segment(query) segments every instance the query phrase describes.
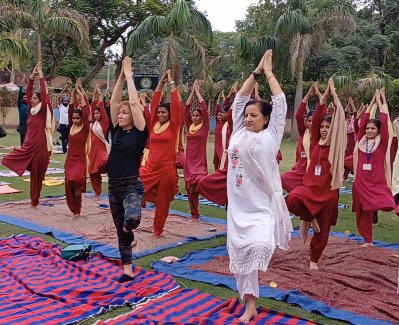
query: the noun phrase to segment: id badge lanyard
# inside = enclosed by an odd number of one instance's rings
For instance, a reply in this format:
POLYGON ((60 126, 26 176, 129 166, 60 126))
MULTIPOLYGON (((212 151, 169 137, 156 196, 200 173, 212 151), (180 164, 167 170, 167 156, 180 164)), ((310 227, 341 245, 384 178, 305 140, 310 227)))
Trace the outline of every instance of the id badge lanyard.
POLYGON ((321 176, 321 166, 320 161, 322 153, 322 151, 325 149, 321 147, 319 147, 320 149, 319 153, 318 162, 315 167, 314 175, 317 176, 321 176))
POLYGON ((370 162, 371 160, 371 153, 375 144, 375 142, 372 144, 370 148, 369 149, 368 143, 368 139, 366 139, 366 164, 363 164, 363 170, 368 170, 369 172, 372 168, 372 166, 370 162))

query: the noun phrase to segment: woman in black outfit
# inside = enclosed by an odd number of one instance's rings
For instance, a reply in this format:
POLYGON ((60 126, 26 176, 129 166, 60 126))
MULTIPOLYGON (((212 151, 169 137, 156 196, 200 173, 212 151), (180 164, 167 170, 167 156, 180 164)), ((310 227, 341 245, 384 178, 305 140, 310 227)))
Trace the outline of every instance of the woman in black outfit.
POLYGON ((111 99, 111 116, 112 122, 115 128, 115 135, 113 139, 107 167, 109 179, 109 195, 110 207, 115 226, 117 230, 119 249, 123 266, 123 274, 117 281, 121 283, 133 280, 132 259, 132 244, 134 241, 133 229, 137 228, 140 223, 141 217, 141 206, 143 194, 143 184, 139 175, 140 160, 147 140, 147 131, 145 127, 145 121, 140 104, 138 94, 133 82, 133 76, 130 57, 125 57, 123 61, 123 67, 116 84, 111 99), (127 81, 129 101, 121 102, 123 85, 125 78, 127 81))

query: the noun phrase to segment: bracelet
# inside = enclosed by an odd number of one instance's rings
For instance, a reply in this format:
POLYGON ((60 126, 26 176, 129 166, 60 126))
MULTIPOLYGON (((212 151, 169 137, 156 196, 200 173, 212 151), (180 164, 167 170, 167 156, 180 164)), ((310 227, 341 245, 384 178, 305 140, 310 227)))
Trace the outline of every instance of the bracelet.
POLYGON ((268 81, 271 77, 275 77, 275 75, 273 74, 268 77, 267 78, 267 83, 268 81))
POLYGON ((169 81, 168 84, 172 84, 176 83, 172 80, 173 81, 169 81))

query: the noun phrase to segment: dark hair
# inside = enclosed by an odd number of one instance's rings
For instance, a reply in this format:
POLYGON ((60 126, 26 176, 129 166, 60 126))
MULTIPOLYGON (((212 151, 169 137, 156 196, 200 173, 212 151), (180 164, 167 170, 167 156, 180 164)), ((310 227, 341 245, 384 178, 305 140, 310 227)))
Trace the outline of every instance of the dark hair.
POLYGON ((226 105, 222 108, 222 111, 227 112, 228 112, 232 104, 230 103, 226 105))
POLYGON ((324 117, 321 122, 325 122, 324 121, 330 124, 331 124, 332 120, 332 115, 328 115, 324 117))
POLYGON ((170 103, 162 103, 157 107, 157 111, 158 113, 158 109, 162 107, 166 109, 170 115, 170 103))
POLYGON ((93 109, 93 112, 97 110, 97 111, 101 112, 100 108, 101 107, 97 106, 93 109))
POLYGON ((26 96, 26 92, 22 92, 21 95, 21 97, 26 96))
MULTIPOLYGON (((255 100, 250 100, 245 106, 244 110, 244 114, 245 116, 246 108, 251 105, 255 105, 259 107, 260 111, 264 117, 268 117, 270 120, 270 116, 272 111, 272 105, 265 101, 264 100, 254 99, 255 100)), ((267 122, 264 127, 265 130, 268 126, 269 122, 267 122)))
POLYGON ((78 109, 74 109, 73 112, 74 115, 75 113, 80 115, 81 118, 82 116, 82 110, 78 109))
POLYGON ((201 116, 203 116, 203 112, 201 108, 194 108, 192 111, 192 113, 196 111, 198 111, 201 116))
POLYGON ((40 92, 35 92, 32 94, 35 94, 38 98, 40 102, 41 100, 41 96, 40 92))
POLYGON ((310 110, 312 111, 310 111, 305 114, 305 118, 308 119, 308 118, 313 116, 314 111, 310 110))
POLYGON ((368 120, 367 125, 370 124, 374 124, 377 128, 379 131, 381 126, 381 121, 377 119, 369 119, 369 122, 368 120))

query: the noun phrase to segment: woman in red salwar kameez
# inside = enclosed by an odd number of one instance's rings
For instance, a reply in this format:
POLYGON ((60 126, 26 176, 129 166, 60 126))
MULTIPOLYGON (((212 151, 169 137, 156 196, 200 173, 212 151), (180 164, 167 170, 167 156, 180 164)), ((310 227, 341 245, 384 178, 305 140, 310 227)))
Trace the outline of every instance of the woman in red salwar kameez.
POLYGON ((30 77, 27 89, 28 115, 27 125, 28 125, 26 136, 22 147, 16 148, 9 154, 2 159, 2 164, 19 175, 21 177, 26 169, 30 172, 30 190, 31 206, 36 207, 39 203, 40 194, 42 187, 42 182, 45 178, 45 174, 47 170, 51 153, 52 139, 53 115, 51 107, 46 100, 46 88, 40 61, 35 67, 30 77), (39 78, 40 86, 40 93, 33 92, 34 81, 37 76, 39 78))
POLYGON ((317 95, 319 100, 321 95, 317 86, 319 82, 315 82, 311 87, 299 106, 296 115, 296 119, 299 135, 296 150, 296 161, 291 170, 281 174, 282 188, 288 192, 290 192, 294 189, 302 185, 304 176, 306 172, 310 159, 311 153, 310 149, 311 139, 312 113, 306 113, 307 103, 314 95, 317 95))
POLYGON ((140 173, 144 186, 144 201, 152 202, 156 205, 153 228, 153 235, 157 238, 161 236, 169 211, 170 202, 173 201, 177 186, 176 156, 178 136, 180 127, 180 113, 179 96, 171 76, 171 72, 169 69, 161 79, 153 95, 151 103, 151 123, 148 128, 150 135, 150 147, 149 156, 145 166, 140 169, 140 173), (170 86, 171 90, 171 103, 160 103, 162 92, 162 88, 167 82, 170 86))
POLYGON ((110 146, 106 139, 106 135, 109 127, 109 119, 106 113, 101 91, 97 84, 96 86, 91 106, 92 122, 90 126, 90 142, 89 165, 89 171, 91 183, 96 196, 100 196, 102 191, 101 187, 102 183, 102 174, 106 173, 107 162, 108 160, 108 155, 110 151, 110 146))
POLYGON ((390 162, 387 158, 387 154, 389 142, 389 126, 388 109, 385 98, 384 89, 377 90, 375 95, 365 114, 362 115, 361 119, 359 132, 357 136, 357 141, 354 153, 355 179, 352 192, 353 202, 352 211, 356 213, 356 219, 358 231, 364 239, 363 247, 373 246, 372 239, 373 218, 374 212, 379 210, 384 211, 390 211, 395 208, 395 204, 391 190, 388 185, 390 181, 390 162), (380 113, 380 120, 370 119, 370 112, 376 100, 380 113))
POLYGON ((87 155, 90 149, 87 142, 90 130, 90 123, 89 121, 90 109, 87 98, 79 80, 76 84, 75 91, 70 103, 68 113, 69 119, 72 123, 68 139, 69 147, 65 163, 65 182, 66 198, 67 204, 74 217, 80 217, 82 198, 82 192, 86 192, 87 155))
POLYGON ((186 135, 187 144, 186 147, 186 156, 184 170, 185 185, 189 203, 191 215, 195 219, 199 218, 198 206, 199 202, 199 194, 196 190, 197 185, 200 180, 208 174, 207 161, 207 153, 206 149, 210 125, 207 107, 203 98, 200 93, 198 81, 194 82, 193 89, 201 107, 194 109, 191 113, 190 111, 193 95, 192 93, 186 103, 185 110, 185 121, 188 131, 186 135))
POLYGON ((330 227, 336 224, 338 216, 338 207, 339 189, 342 184, 342 177, 344 170, 344 154, 346 143, 346 138, 345 117, 343 108, 336 93, 332 79, 330 79, 328 86, 320 101, 313 115, 311 135, 311 161, 307 171, 303 179, 303 185, 295 189, 289 193, 286 199, 288 210, 292 213, 301 218, 301 234, 306 242, 307 232, 312 221, 314 234, 310 244, 310 269, 318 270, 318 263, 323 251, 327 244, 329 236, 330 227), (332 117, 327 115, 326 101, 330 94, 333 96, 334 100, 335 111, 332 117))

